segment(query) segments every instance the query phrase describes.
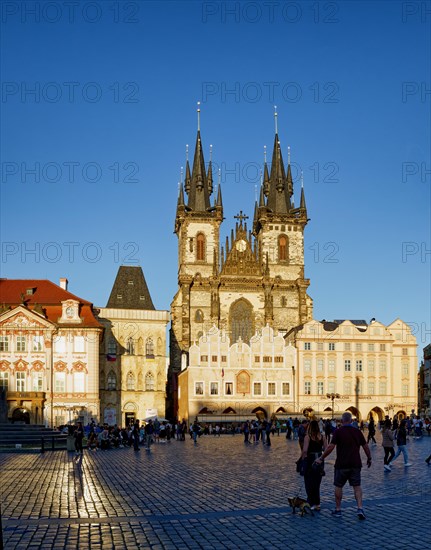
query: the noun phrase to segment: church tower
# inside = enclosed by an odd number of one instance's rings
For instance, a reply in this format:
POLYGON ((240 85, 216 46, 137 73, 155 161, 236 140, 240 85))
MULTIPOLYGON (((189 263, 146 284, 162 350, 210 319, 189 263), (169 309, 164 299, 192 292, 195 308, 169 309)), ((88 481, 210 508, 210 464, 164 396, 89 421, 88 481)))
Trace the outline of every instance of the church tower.
POLYGON ((222 244, 220 240, 220 227, 223 220, 223 210, 220 184, 212 204, 213 184, 211 159, 206 170, 200 131, 198 126, 192 172, 187 159, 184 184, 180 183, 175 223, 175 232, 178 238, 178 290, 171 304, 170 363, 168 386, 168 417, 175 417, 177 410, 177 376, 188 364, 189 348, 213 327, 222 330, 232 344, 242 342, 248 345, 254 334, 267 326, 282 334, 312 318, 312 302, 306 293, 309 282, 304 276, 304 255, 303 232, 308 220, 303 188, 299 208, 295 208, 293 201, 293 185, 290 162, 285 170, 276 127, 272 162, 269 170, 265 158, 264 173, 259 202, 255 206, 252 229, 247 228, 247 217, 241 210, 236 217, 235 227, 222 244))

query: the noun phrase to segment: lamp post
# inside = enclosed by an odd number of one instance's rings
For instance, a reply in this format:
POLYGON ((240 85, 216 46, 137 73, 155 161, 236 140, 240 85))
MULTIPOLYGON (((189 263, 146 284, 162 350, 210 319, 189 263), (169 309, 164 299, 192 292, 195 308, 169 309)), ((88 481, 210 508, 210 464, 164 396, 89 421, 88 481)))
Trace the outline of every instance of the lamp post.
POLYGON ((341 397, 340 394, 336 393, 327 393, 326 396, 329 399, 331 399, 332 405, 332 421, 334 418, 334 403, 335 399, 339 399, 341 397))
POLYGON ((295 368, 296 367, 292 366, 292 373, 293 391, 293 405, 294 413, 296 412, 295 395, 295 368))

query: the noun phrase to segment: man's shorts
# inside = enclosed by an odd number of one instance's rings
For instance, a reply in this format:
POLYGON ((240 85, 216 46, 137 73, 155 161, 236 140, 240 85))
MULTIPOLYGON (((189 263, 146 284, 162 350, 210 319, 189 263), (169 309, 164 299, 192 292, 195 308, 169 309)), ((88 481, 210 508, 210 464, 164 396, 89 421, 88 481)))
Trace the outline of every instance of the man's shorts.
POLYGON ((348 480, 351 487, 360 486, 361 484, 361 468, 351 468, 347 469, 334 469, 334 486, 341 488, 345 485, 348 480))

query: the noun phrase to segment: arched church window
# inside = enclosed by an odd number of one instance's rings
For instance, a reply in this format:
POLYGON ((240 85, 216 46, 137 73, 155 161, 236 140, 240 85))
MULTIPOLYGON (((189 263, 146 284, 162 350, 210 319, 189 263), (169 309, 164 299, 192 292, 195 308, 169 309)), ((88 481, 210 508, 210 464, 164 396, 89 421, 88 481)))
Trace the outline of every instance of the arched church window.
POLYGON ((135 375, 134 377, 133 373, 129 372, 127 376, 126 385, 127 390, 130 391, 134 391, 135 389, 135 375))
POLYGON ((198 309, 195 313, 195 322, 198 323, 203 323, 204 319, 204 315, 202 311, 203 310, 198 309))
POLYGON ((148 358, 154 358, 154 345, 153 341, 151 337, 150 337, 148 338, 147 338, 145 346, 146 356, 148 358))
POLYGON ((286 261, 287 259, 287 237, 284 235, 280 235, 278 241, 278 255, 279 261, 286 261))
POLYGON ((146 375, 145 380, 145 390, 148 391, 154 391, 155 387, 155 384, 154 375, 150 372, 146 375))
POLYGON ((116 354, 117 349, 116 346, 116 342, 115 338, 111 337, 108 342, 108 348, 107 353, 110 354, 116 354))
POLYGON ((200 233, 197 236, 197 240, 196 259, 199 261, 204 261, 205 259, 205 238, 204 234, 200 233))
POLYGON ((107 378, 107 389, 111 391, 114 390, 116 390, 116 376, 114 372, 112 371, 110 371, 107 378))
POLYGON ((242 341, 248 343, 254 332, 254 327, 253 308, 250 302, 244 299, 240 299, 231 306, 230 311, 230 321, 231 343, 236 343, 241 336, 242 341))

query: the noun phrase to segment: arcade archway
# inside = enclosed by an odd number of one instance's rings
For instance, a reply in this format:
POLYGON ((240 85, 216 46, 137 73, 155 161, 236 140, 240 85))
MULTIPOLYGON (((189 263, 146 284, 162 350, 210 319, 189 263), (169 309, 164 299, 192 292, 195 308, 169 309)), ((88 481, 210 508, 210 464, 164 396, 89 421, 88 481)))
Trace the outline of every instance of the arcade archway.
POLYGON ((30 424, 30 414, 28 410, 24 408, 18 408, 13 411, 12 416, 12 422, 19 422, 27 424, 30 424))

